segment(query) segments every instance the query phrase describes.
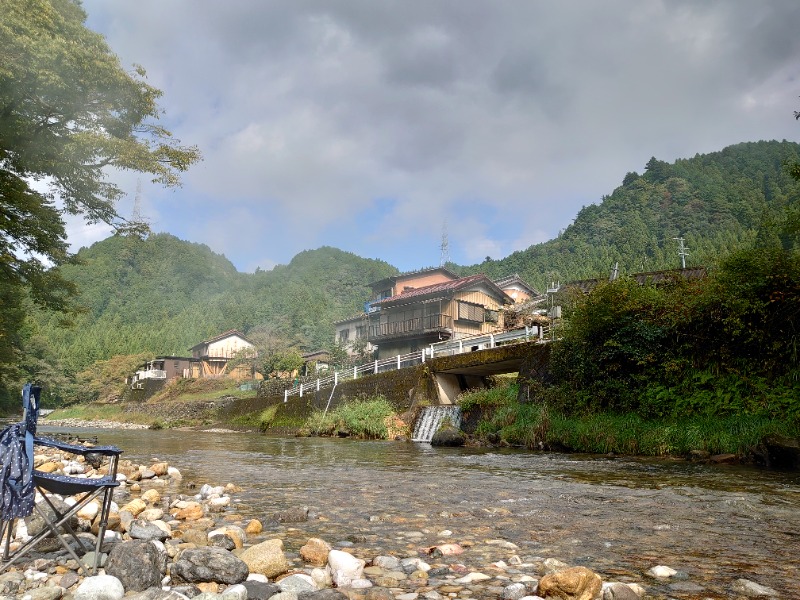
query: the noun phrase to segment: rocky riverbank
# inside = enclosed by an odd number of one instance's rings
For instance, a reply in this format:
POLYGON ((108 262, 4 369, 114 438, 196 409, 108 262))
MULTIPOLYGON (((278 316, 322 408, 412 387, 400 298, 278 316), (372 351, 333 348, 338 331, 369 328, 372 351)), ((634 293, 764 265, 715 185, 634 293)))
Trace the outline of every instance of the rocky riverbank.
MULTIPOLYGON (((178 470, 159 460, 143 466, 123 460, 120 469, 120 487, 116 493, 100 574, 88 578, 60 546, 44 547, 0 577, 0 599, 27 598, 34 600, 102 600, 109 599, 158 600, 192 598, 203 600, 276 600, 346 598, 353 600, 439 600, 445 598, 501 598, 511 600, 543 598, 580 599, 694 598, 707 596, 687 575, 661 564, 640 575, 620 568, 614 578, 604 578, 584 567, 568 565, 553 557, 529 556, 515 544, 503 539, 485 539, 478 533, 456 537, 450 530, 409 530, 399 521, 392 536, 405 541, 405 552, 382 552, 381 540, 366 539, 352 523, 353 534, 326 540, 302 533, 316 522, 327 520, 322 509, 318 514, 302 506, 276 507, 276 512, 258 519, 240 517, 239 487, 230 483, 224 486, 185 481, 178 470), (669 597, 657 591, 669 588, 669 597), (292 532, 285 540, 280 532, 292 532)), ((79 457, 57 452, 36 455, 37 469, 91 476, 96 472, 79 457)), ((780 597, 763 583, 742 579, 730 582, 730 597, 780 597)), ((97 506, 80 513, 76 526, 90 541, 97 516, 97 506)), ((16 529, 15 544, 32 532, 33 523, 16 529)))

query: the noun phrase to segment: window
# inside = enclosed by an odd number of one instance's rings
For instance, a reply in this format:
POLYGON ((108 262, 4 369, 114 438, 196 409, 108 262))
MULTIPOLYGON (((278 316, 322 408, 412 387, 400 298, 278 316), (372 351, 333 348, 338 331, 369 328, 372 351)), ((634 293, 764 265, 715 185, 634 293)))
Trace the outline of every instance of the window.
POLYGON ((367 326, 365 325, 358 325, 356 328, 356 338, 358 339, 362 339, 367 337, 367 326))
POLYGON ((493 310, 487 308, 484 315, 485 321, 489 323, 498 323, 499 319, 499 311, 493 310))
POLYGON ((340 344, 344 344, 348 342, 349 338, 349 329, 344 329, 339 332, 339 342, 340 344))
POLYGON ((484 322, 484 314, 485 310, 483 306, 466 302, 458 301, 458 319, 462 321, 467 321, 475 323, 480 323, 484 322))

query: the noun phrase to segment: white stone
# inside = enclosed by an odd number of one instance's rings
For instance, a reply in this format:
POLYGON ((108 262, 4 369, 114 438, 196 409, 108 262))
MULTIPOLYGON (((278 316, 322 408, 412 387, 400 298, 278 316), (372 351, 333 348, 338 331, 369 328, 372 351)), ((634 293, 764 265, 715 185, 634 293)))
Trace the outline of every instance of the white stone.
POLYGON ((85 578, 72 595, 73 600, 121 600, 126 592, 120 580, 115 577, 108 575, 99 575, 85 578))
POLYGON ((318 589, 324 589, 332 587, 333 583, 330 573, 327 569, 319 568, 314 568, 311 572, 311 577, 315 584, 318 589))
POLYGON ((222 508, 228 506, 231 502, 231 498, 228 496, 223 496, 221 497, 215 497, 211 498, 208 502, 209 506, 213 508, 222 508))
POLYGON ((176 479, 182 479, 182 475, 179 470, 175 467, 170 466, 167 471, 167 475, 171 478, 176 479))
POLYGON ((419 594, 415 592, 411 592, 411 593, 400 594, 400 595, 395 596, 395 600, 416 600, 419 596, 419 594))
POLYGON ((350 587, 353 581, 357 580, 362 578, 365 561, 354 556, 346 552, 334 549, 329 552, 327 565, 333 581, 338 587, 350 587))
POLYGON ((734 592, 741 593, 747 596, 755 597, 762 596, 777 597, 778 593, 771 588, 764 586, 752 581, 744 579, 738 579, 734 585, 734 592))
POLYGON ((658 578, 668 578, 674 576, 677 572, 676 570, 664 565, 659 565, 650 569, 647 573, 651 576, 658 578))
POLYGON ((449 537, 453 535, 453 532, 450 530, 444 530, 442 531, 441 531, 437 534, 441 537, 449 537))
POLYGON ((388 570, 393 571, 399 569, 401 564, 399 559, 393 556, 380 555, 374 558, 372 562, 373 565, 388 570))
POLYGON ((247 588, 240 584, 236 584, 228 587, 222 592, 221 596, 222 600, 247 600, 248 596, 247 588))
POLYGON ((362 589, 371 588, 373 585, 371 581, 363 578, 351 580, 350 587, 354 589, 362 589))
POLYGON ((515 544, 506 540, 499 539, 495 540, 488 540, 486 543, 489 545, 495 545, 507 549, 518 549, 518 546, 515 544))
POLYGON ((454 580, 455 583, 462 584, 467 584, 472 583, 478 581, 483 581, 492 578, 485 574, 477 572, 472 572, 458 579, 454 580))

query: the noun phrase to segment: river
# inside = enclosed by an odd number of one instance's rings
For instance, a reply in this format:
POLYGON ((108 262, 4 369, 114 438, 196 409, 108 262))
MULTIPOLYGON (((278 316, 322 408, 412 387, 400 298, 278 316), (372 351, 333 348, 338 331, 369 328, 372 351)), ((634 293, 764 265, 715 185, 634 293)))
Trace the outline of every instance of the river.
POLYGON ((296 552, 309 536, 321 537, 329 541, 356 540, 366 559, 385 552, 413 556, 420 548, 444 542, 461 542, 469 548, 459 559, 468 564, 471 548, 495 554, 477 557, 486 562, 508 560, 510 556, 554 558, 593 569, 606 580, 639 581, 655 596, 677 598, 729 598, 732 583, 741 577, 776 589, 783 598, 800 598, 798 555, 800 548, 800 475, 739 466, 719 466, 673 461, 560 454, 477 448, 434 448, 426 444, 311 438, 276 438, 256 434, 134 430, 80 430, 125 449, 124 457, 139 462, 161 459, 182 470, 185 482, 224 484, 232 481, 243 488, 237 513, 264 520, 280 510, 308 506, 313 518, 306 523, 271 526, 270 532, 283 538, 288 551, 296 552), (667 565, 681 572, 676 579, 658 581, 643 575, 655 565, 667 565), (501 545, 486 545, 486 540, 506 540, 520 547, 516 550, 503 550, 501 545))

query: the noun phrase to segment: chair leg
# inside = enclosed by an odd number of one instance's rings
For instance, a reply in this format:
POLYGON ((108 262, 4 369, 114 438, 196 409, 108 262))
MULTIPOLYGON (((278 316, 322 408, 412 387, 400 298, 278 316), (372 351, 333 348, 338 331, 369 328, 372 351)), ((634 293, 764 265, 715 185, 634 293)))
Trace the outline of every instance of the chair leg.
MULTIPOLYGON (((12 518, 11 520, 3 522, 0 537, 3 541, 3 552, 2 559, 5 563, 9 558, 10 548, 10 544, 12 533, 14 521, 12 518)), ((5 566, 0 570, 0 571, 4 570, 5 566)))

